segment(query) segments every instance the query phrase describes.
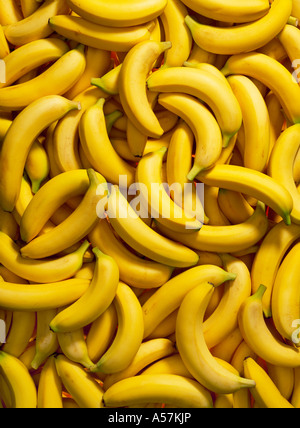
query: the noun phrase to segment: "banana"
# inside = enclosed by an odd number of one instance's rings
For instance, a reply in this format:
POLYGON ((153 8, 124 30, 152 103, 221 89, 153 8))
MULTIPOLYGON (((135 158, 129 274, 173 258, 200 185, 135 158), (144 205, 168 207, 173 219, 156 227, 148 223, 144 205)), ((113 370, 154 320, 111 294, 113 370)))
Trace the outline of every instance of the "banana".
POLYGON ((31 312, 13 311, 12 324, 10 328, 9 333, 7 336, 6 343, 1 347, 2 351, 19 358, 26 348, 33 334, 36 323, 36 316, 35 312, 31 312))
POLYGON ((65 333, 57 333, 57 337, 60 348, 62 352, 67 358, 76 363, 80 364, 84 367, 90 370, 94 367, 94 364, 89 357, 86 343, 83 328, 65 333))
POLYGON ((80 408, 99 408, 103 407, 102 404, 103 390, 99 383, 79 364, 73 362, 63 355, 61 354, 55 357, 55 360, 57 372, 61 380, 67 391, 80 408))
POLYGON ((212 396, 204 387, 194 380, 177 375, 169 374, 160 374, 156 375, 152 375, 134 376, 120 381, 110 387, 103 395, 103 399, 104 407, 121 407, 133 405, 139 405, 150 403, 164 403, 181 408, 213 408, 212 396), (180 395, 177 391, 181 391, 180 395))
POLYGON ((247 358, 244 362, 244 367, 245 375, 254 380, 256 384, 254 388, 250 390, 251 394, 254 398, 258 405, 262 408, 293 408, 293 406, 283 397, 278 389, 264 369, 256 362, 251 358, 247 358))
POLYGON ((38 1, 36 0, 20 0, 20 4, 23 16, 25 18, 29 16, 37 10, 40 5, 38 1))
POLYGON ((245 373, 244 372, 244 365, 243 363, 246 358, 250 357, 256 360, 257 356, 254 352, 253 352, 246 342, 243 340, 240 344, 236 349, 232 357, 231 361, 230 361, 232 366, 241 374, 245 373))
POLYGON ((119 94, 122 105, 126 114, 129 119, 141 133, 153 138, 160 138, 164 132, 158 120, 149 104, 145 83, 150 72, 152 71, 153 65, 160 55, 172 47, 171 42, 163 42, 159 43, 154 41, 149 40, 138 44, 130 50, 122 65, 119 78, 119 94))
MULTIPOLYGON (((0 24, 0 59, 2 59, 2 60, 10 54, 10 48, 5 36, 4 31, 2 26, 0 24)), ((6 80, 6 76, 3 77, 5 78, 0 80, 6 80)))
POLYGON ((220 285, 229 280, 235 279, 236 275, 227 272, 218 266, 212 265, 204 265, 189 269, 188 269, 172 278, 156 291, 143 305, 144 319, 144 325, 145 329, 144 334, 144 338, 148 337, 162 321, 177 309, 178 309, 185 295, 200 283, 207 281, 211 281, 218 285, 220 285))
POLYGON ((220 207, 221 211, 232 224, 237 224, 242 223, 246 221, 253 215, 254 211, 253 207, 249 203, 243 195, 239 192, 232 191, 224 189, 219 189, 218 196, 218 203, 220 207))
POLYGON ((213 65, 215 62, 217 57, 216 54, 213 54, 202 49, 196 44, 194 43, 192 47, 190 55, 187 61, 187 63, 191 66, 197 66, 204 63, 213 65))
POLYGON ((217 187, 212 186, 204 185, 204 197, 205 209, 209 220, 208 224, 211 226, 221 226, 230 225, 231 223, 221 210, 218 201, 220 189, 217 187))
POLYGON ((135 168, 122 159, 115 151, 111 143, 108 135, 105 117, 103 109, 105 105, 105 99, 100 97, 100 100, 92 106, 87 109, 80 120, 79 129, 80 141, 85 154, 88 160, 99 173, 103 175, 108 182, 114 184, 119 184, 120 176, 126 176, 128 187, 135 182, 135 168), (111 165, 115 165, 112 170, 111 165))
POLYGON ((221 0, 214 0, 207 2, 204 0, 183 0, 183 2, 187 7, 203 16, 213 19, 213 20, 231 23, 243 23, 257 20, 266 14, 269 9, 269 2, 264 0, 263 1, 257 0, 253 1, 249 0, 241 2, 237 0, 230 0, 225 3, 221 0))
POLYGON ((0 351, 0 363, 1 373, 7 383, 8 383, 12 398, 12 408, 18 409, 23 408, 23 409, 36 408, 37 406, 37 393, 35 384, 32 378, 24 364, 17 358, 2 351, 0 351))
POLYGON ((51 310, 39 311, 37 313, 37 324, 35 346, 35 353, 33 358, 31 362, 31 367, 36 370, 43 364, 44 364, 48 357, 49 357, 57 351, 58 347, 58 342, 57 335, 49 329, 49 325, 51 321, 55 316, 57 312, 57 309, 49 309, 51 310))
POLYGON ((299 150, 299 146, 300 124, 292 125, 284 131, 282 133, 278 139, 272 151, 268 168, 268 172, 271 177, 286 188, 289 192, 293 200, 293 209, 291 213, 291 218, 293 223, 300 224, 300 196, 294 180, 294 166, 296 157, 299 150))
POLYGON ((179 353, 163 358, 149 365, 146 369, 141 372, 141 375, 166 374, 170 374, 182 376, 186 378, 194 379, 190 372, 187 369, 183 362, 181 357, 179 353))
POLYGON ((255 294, 245 300, 240 309, 238 317, 239 325, 240 330, 245 341, 256 354, 256 355, 264 360, 268 363, 282 367, 288 367, 295 368, 300 366, 300 354, 298 349, 286 344, 275 337, 269 329, 263 315, 262 302, 262 298, 266 289, 265 285, 261 285, 255 294))
POLYGON ((290 400, 291 404, 296 408, 300 408, 299 393, 300 382, 299 381, 300 369, 298 368, 294 370, 295 377, 294 384, 294 388, 291 399, 290 400))
POLYGON ((19 228, 17 223, 13 215, 13 214, 5 212, 4 211, 0 209, 0 228, 1 232, 5 234, 11 238, 11 239, 16 240, 19 236, 19 228))
POLYGON ((265 45, 277 36, 286 24, 291 14, 292 8, 292 0, 274 0, 267 14, 256 21, 252 22, 225 28, 209 25, 199 24, 195 19, 188 15, 185 20, 192 34, 194 41, 203 49, 216 54, 227 55, 233 55, 256 50, 265 45))
POLYGON ((113 258, 101 252, 97 247, 92 250, 96 257, 96 261, 94 275, 90 285, 86 293, 75 303, 59 313, 51 322, 50 325, 51 330, 57 333, 73 331, 86 326, 95 321, 100 315, 106 311, 114 299, 115 297, 119 282, 119 269, 117 264, 113 258))
POLYGON ((12 123, 12 120, 11 120, 7 118, 2 118, 1 116, 0 121, 0 142, 2 142, 5 137, 6 134, 8 130, 12 123))
POLYGON ((21 20, 22 20, 22 14, 17 4, 12 0, 1 0, 0 3, 0 25, 5 26, 15 23, 16 23, 21 20))
POLYGON ((91 79, 91 84, 97 87, 102 90, 106 93, 110 95, 119 95, 119 85, 118 85, 122 64, 118 64, 120 65, 114 67, 113 69, 109 71, 103 76, 99 78, 100 77, 95 77, 91 79))
POLYGON ((159 95, 158 103, 180 117, 190 126, 195 136, 196 144, 196 150, 194 164, 187 177, 189 180, 193 181, 200 171, 212 167, 220 157, 222 150, 222 135, 218 124, 215 118, 209 110, 199 101, 193 97, 186 94, 176 93, 172 94, 168 93, 164 93, 159 95))
POLYGON ((111 190, 111 194, 108 200, 108 209, 107 214, 113 228, 120 237, 132 248, 152 260, 166 265, 172 267, 187 267, 196 265, 198 261, 199 257, 195 252, 184 246, 168 239, 162 236, 146 224, 136 213, 127 200, 115 185, 111 190))
POLYGON ((214 284, 209 282, 205 282, 200 284, 187 293, 182 302, 178 313, 176 325, 176 344, 182 359, 187 368, 198 382, 209 390, 219 394, 230 394, 243 388, 250 388, 254 386, 254 382, 239 376, 226 369, 214 359, 205 342, 203 330, 203 318, 210 299, 214 291, 214 284))
POLYGON ((115 235, 112 228, 106 219, 101 219, 88 237, 93 247, 97 247, 108 255, 114 258, 119 267, 120 279, 130 286, 145 289, 158 288, 170 279, 174 269, 168 266, 139 257, 129 250, 126 247, 115 235))
POLYGON ((267 364, 267 368, 269 376, 276 386, 282 395, 286 400, 290 401, 294 388, 294 382, 295 378, 294 373, 295 369, 276 366, 270 365, 272 364, 267 364))
POLYGON ((277 140, 281 134, 285 122, 285 118, 282 110, 280 102, 277 97, 273 92, 269 92, 269 94, 265 97, 265 101, 268 109, 270 121, 270 146, 269 159, 271 154, 277 140))
POLYGON ((204 225, 200 231, 189 235, 180 233, 176 233, 158 224, 158 228, 163 235, 197 251, 224 252, 232 253, 242 251, 257 244, 265 235, 269 228, 269 224, 264 204, 259 202, 252 216, 243 223, 234 225, 217 226, 209 225, 204 225))
POLYGON ((156 18, 163 12, 167 4, 167 0, 152 0, 141 3, 137 0, 127 3, 120 1, 109 4, 103 0, 99 1, 91 0, 86 1, 84 5, 78 0, 67 0, 69 5, 72 10, 89 21, 99 24, 111 27, 123 27, 140 25, 156 18), (114 13, 117 9, 119 14, 114 13))
POLYGON ((37 396, 38 403, 37 408, 42 409, 56 409, 63 408, 62 389, 62 383, 61 379, 58 375, 56 368, 55 357, 51 355, 47 360, 41 371, 38 385, 37 396))
POLYGON ((243 118, 243 123, 245 134, 244 161, 244 166, 261 172, 264 172, 266 168, 269 156, 270 146, 270 119, 267 107, 264 99, 256 85, 246 76, 229 76, 227 79, 241 107, 243 118))
POLYGON ((283 29, 278 35, 277 37, 287 54, 294 68, 297 69, 299 64, 298 62, 299 58, 299 50, 300 30, 296 26, 290 25, 286 25, 283 29))
POLYGON ((118 28, 109 27, 93 23, 77 16, 61 15, 52 16, 49 20, 49 26, 57 33, 67 38, 78 42, 88 46, 109 51, 120 52, 127 52, 138 43, 150 39, 151 33, 155 25, 153 21, 139 26, 118 28))
POLYGON ((53 30, 48 24, 48 20, 53 16, 60 14, 64 14, 69 12, 69 8, 65 0, 46 0, 33 14, 17 22, 6 26, 5 31, 6 37, 11 44, 18 46, 24 45, 35 40, 46 38, 52 34, 53 30))
POLYGON ((27 158, 25 165, 25 170, 31 182, 32 186, 32 191, 35 195, 39 189, 44 181, 47 179, 50 172, 50 164, 48 156, 46 151, 42 143, 38 140, 36 140, 31 147, 29 152, 27 158))
POLYGON ((278 215, 282 217, 287 225, 291 225, 291 214, 293 207, 293 200, 290 194, 286 188, 271 177, 264 173, 247 168, 233 165, 218 165, 207 171, 203 171, 197 176, 197 180, 209 185, 216 186, 221 182, 223 188, 230 190, 234 190, 252 197, 262 202, 274 210, 278 215))
POLYGON ((41 259, 52 256, 76 244, 87 235, 94 228, 98 221, 97 210, 98 203, 107 198, 106 184, 100 181, 94 170, 90 169, 88 172, 90 183, 85 195, 79 205, 67 219, 43 235, 39 236, 19 250, 24 258, 41 259))
POLYGON ((279 268, 288 250, 300 237, 300 229, 299 225, 292 224, 291 226, 288 226, 282 221, 276 225, 266 234, 254 259, 251 271, 252 287, 252 292, 254 293, 259 289, 260 284, 264 284, 267 288, 262 300, 263 304, 263 309, 264 315, 268 318, 272 316, 271 297, 274 284, 279 268))
POLYGON ((298 123, 300 120, 300 111, 297 104, 300 94, 300 88, 296 80, 292 77, 290 72, 280 63, 274 59, 261 53, 254 52, 244 54, 231 56, 221 71, 226 76, 233 74, 243 74, 251 78, 255 78, 272 90, 279 100, 286 116, 292 123, 298 123))

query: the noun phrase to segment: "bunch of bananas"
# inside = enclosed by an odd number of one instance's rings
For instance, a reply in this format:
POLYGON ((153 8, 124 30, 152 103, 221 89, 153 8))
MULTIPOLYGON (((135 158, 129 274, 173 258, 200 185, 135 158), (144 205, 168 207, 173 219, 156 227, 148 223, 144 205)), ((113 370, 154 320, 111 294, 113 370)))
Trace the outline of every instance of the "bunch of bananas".
POLYGON ((0 408, 300 408, 300 296, 298 264, 300 260, 300 94, 298 71, 300 60, 300 0, 44 0, 0 0, 0 408))

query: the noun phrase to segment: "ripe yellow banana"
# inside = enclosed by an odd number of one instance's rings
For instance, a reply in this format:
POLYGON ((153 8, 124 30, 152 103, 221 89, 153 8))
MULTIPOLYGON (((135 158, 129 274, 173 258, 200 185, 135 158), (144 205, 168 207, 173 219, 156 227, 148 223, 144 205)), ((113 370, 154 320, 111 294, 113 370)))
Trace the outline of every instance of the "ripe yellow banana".
POLYGON ((61 354, 54 358, 55 360, 57 372, 61 380, 67 391, 80 408, 99 408, 103 407, 102 404, 103 390, 99 383, 79 364, 73 362, 63 355, 61 354))
POLYGON ((243 118, 243 123, 245 135, 244 160, 244 166, 261 172, 265 171, 269 157, 270 143, 270 119, 266 103, 257 86, 246 76, 229 76, 228 81, 241 107, 243 118))
POLYGON ((36 322, 36 316, 35 312, 31 312, 13 311, 12 322, 9 332, 7 336, 6 342, 1 349, 5 352, 18 358, 24 352, 28 345, 30 340, 33 335, 36 322))
POLYGON ((37 10, 41 3, 36 0, 20 0, 20 4, 23 16, 25 18, 29 16, 37 10))
POLYGON ((91 79, 91 84, 99 88, 109 95, 118 95, 119 93, 119 85, 118 87, 119 78, 122 66, 122 63, 121 63, 108 72, 103 76, 99 78, 100 77, 95 77, 91 79))
POLYGON ((200 283, 207 281, 211 281, 217 285, 220 285, 229 280, 235 279, 236 275, 227 272, 218 266, 212 265, 202 265, 185 271, 172 278, 156 291, 143 305, 145 331, 144 336, 145 338, 149 336, 162 321, 177 309, 178 309, 185 295, 200 283))
POLYGON ((11 392, 12 402, 12 408, 20 409, 21 408, 26 409, 33 408, 37 408, 37 393, 35 384, 29 372, 23 363, 17 358, 2 351, 0 351, 0 365, 1 373, 5 380, 8 384, 11 392))
POLYGON ((163 92, 178 92, 193 96, 198 98, 209 106, 212 110, 220 126, 223 136, 223 147, 227 146, 232 136, 236 134, 240 128, 242 123, 242 114, 240 106, 229 85, 223 78, 219 70, 212 66, 208 69, 204 69, 200 66, 190 67, 176 67, 161 69, 155 72, 148 78, 147 83, 148 88, 152 91, 163 92), (218 98, 214 95, 218 92, 218 98))
POLYGON ((41 371, 38 385, 37 396, 37 400, 38 402, 37 407, 40 409, 54 409, 63 408, 62 389, 62 383, 61 379, 58 375, 55 360, 55 356, 50 356, 47 360, 41 371))
MULTIPOLYGON (((2 60, 7 57, 10 53, 10 48, 7 40, 6 39, 3 28, 0 24, 0 59, 2 59, 2 60)), ((3 80, 7 80, 5 79, 0 79, 3 80)))
POLYGON ((256 50, 265 45, 277 36, 287 23, 292 11, 292 0, 274 0, 268 13, 264 16, 256 21, 235 26, 225 28, 209 25, 204 25, 199 23, 189 15, 186 17, 185 21, 191 31, 194 41, 202 48, 210 52, 223 55, 233 55, 256 50))
POLYGON ((57 333, 57 337, 60 348, 62 352, 67 358, 76 363, 80 364, 84 367, 90 370, 94 367, 94 363, 90 359, 88 352, 83 328, 65 333, 57 333))
POLYGON ((221 211, 232 224, 237 224, 242 223, 246 221, 253 215, 254 211, 253 207, 249 203, 244 196, 239 192, 232 191, 224 189, 219 189, 218 196, 218 203, 220 207, 221 211))
POLYGON ((133 405, 139 405, 150 403, 164 403, 181 408, 212 408, 213 404, 211 395, 204 387, 194 380, 177 375, 169 374, 148 375, 136 376, 122 380, 113 385, 104 393, 103 398, 104 407, 121 407, 133 405))
POLYGON ((300 375, 300 369, 298 368, 294 370, 295 379, 294 380, 294 388, 292 396, 290 400, 291 404, 296 408, 300 408, 300 385, 299 377, 300 375))
POLYGON ((59 118, 64 116, 69 110, 79 109, 79 104, 75 102, 70 101, 63 97, 54 95, 54 96, 43 97, 32 103, 21 112, 13 122, 7 133, 3 142, 0 160, 0 165, 2 173, 0 183, 0 202, 3 209, 11 212, 15 207, 20 191, 23 173, 29 151, 36 138, 52 123, 59 118))
POLYGON ((296 81, 291 74, 281 63, 270 57, 261 53, 252 52, 244 54, 231 56, 223 68, 222 71, 225 76, 228 76, 232 74, 243 74, 249 77, 256 79, 272 90, 279 99, 286 116, 293 123, 298 123, 300 120, 300 110, 297 101, 300 96, 300 88, 296 81))
POLYGON ((173 267, 187 267, 196 265, 200 257, 195 252, 184 246, 168 239, 162 236, 146 224, 137 214, 125 197, 121 193, 119 189, 114 186, 111 190, 111 194, 108 200, 108 209, 107 213, 113 228, 116 232, 130 247, 154 261, 173 267))
POLYGON ((205 342, 203 330, 203 321, 206 309, 214 291, 214 285, 210 282, 205 282, 200 284, 187 293, 182 302, 178 313, 176 325, 176 344, 182 359, 184 363, 195 379, 209 390, 219 394, 229 394, 244 388, 250 388, 254 386, 254 382, 240 377, 234 374, 219 364, 210 352, 205 342))
POLYGON ((281 409, 286 408, 293 408, 289 401, 284 398, 274 383, 266 372, 256 361, 251 358, 247 358, 244 362, 244 369, 245 375, 254 380, 257 385, 252 389, 250 391, 255 400, 260 407, 261 408, 277 408, 281 409))
POLYGON ((1 0, 0 3, 0 25, 6 26, 17 22, 23 19, 22 14, 17 4, 12 0, 1 0))
POLYGON ((15 23, 8 25, 5 29, 5 33, 6 37, 11 44, 18 46, 24 45, 35 40, 46 38, 54 31, 48 24, 48 20, 53 16, 60 14, 69 13, 69 8, 65 0, 46 0, 33 14, 15 23))
POLYGON ((286 25, 283 29, 278 35, 278 39, 282 45, 286 52, 294 68, 297 69, 299 65, 299 50, 300 30, 296 26, 290 25, 286 25))
POLYGON ((48 156, 46 151, 43 145, 39 140, 35 140, 35 141, 31 147, 29 152, 27 158, 25 166, 25 170, 31 182, 32 187, 32 191, 35 195, 39 189, 44 181, 47 179, 50 172, 50 164, 48 156))
POLYGON ((267 325, 263 315, 262 300, 263 295, 266 289, 265 285, 261 285, 255 294, 245 300, 241 307, 238 317, 240 330, 245 341, 256 354, 259 357, 271 364, 283 367, 290 367, 295 368, 300 366, 300 353, 298 349, 286 344, 275 337, 270 330, 267 325))
POLYGON ((145 83, 149 74, 152 70, 154 64, 158 57, 172 46, 171 42, 162 42, 160 43, 149 40, 138 44, 130 50, 122 65, 119 78, 119 93, 121 102, 125 112, 130 120, 141 133, 153 138, 160 138, 164 133, 155 114, 151 108, 147 95, 146 87, 145 83))
POLYGON ((141 345, 143 339, 144 327, 143 315, 142 308, 138 299, 130 287, 124 283, 120 282, 115 296, 114 303, 116 308, 118 321, 118 329, 115 337, 112 343, 108 349, 100 359, 92 371, 108 374, 117 373, 127 368, 132 362, 141 345))
POLYGON ((241 2, 238 0, 230 0, 225 3, 221 0, 213 0, 208 2, 204 0, 183 0, 183 2, 187 7, 203 16, 219 21, 233 23, 243 23, 257 20, 266 14, 269 9, 269 2, 265 0, 261 1, 262 0, 249 0, 241 2))
POLYGON ((151 32, 155 25, 154 22, 147 23, 139 26, 132 27, 114 28, 96 24, 77 16, 61 15, 57 15, 49 18, 49 26, 57 33, 69 39, 74 40, 87 46, 110 51, 119 52, 127 52, 139 42, 150 39, 151 32))
POLYGON ((280 102, 277 96, 273 92, 269 92, 269 94, 265 97, 265 101, 268 109, 270 121, 270 149, 269 158, 277 140, 279 137, 284 127, 285 119, 281 106, 280 102))
POLYGON ((209 185, 216 186, 221 182, 223 188, 236 191, 250 196, 262 202, 273 209, 277 214, 283 218, 287 225, 291 225, 291 217, 290 217, 293 207, 293 200, 290 194, 286 188, 271 177, 266 174, 248 168, 232 165, 217 165, 208 171, 204 171, 197 175, 197 179, 202 182, 209 185))
POLYGON ((294 388, 295 375, 294 374, 295 370, 291 368, 280 367, 271 365, 272 364, 267 364, 267 368, 269 376, 276 386, 280 392, 283 397, 289 401, 290 401, 294 388))

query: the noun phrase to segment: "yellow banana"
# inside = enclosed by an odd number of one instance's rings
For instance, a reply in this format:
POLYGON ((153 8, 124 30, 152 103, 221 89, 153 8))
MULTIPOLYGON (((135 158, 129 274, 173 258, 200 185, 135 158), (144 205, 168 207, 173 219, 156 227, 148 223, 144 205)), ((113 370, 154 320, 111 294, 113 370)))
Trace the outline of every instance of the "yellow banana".
POLYGON ((55 357, 51 355, 47 360, 41 371, 38 385, 37 396, 37 402, 38 400, 37 408, 42 409, 55 409, 63 408, 62 389, 62 383, 61 379, 58 375, 56 368, 55 357))
POLYGON ((194 380, 177 375, 169 374, 164 374, 154 375, 150 375, 136 376, 122 380, 111 386, 103 395, 104 407, 122 407, 126 406, 160 402, 181 408, 212 408, 213 404, 211 395, 204 387, 194 380))
POLYGON ((283 29, 278 35, 278 39, 286 52, 292 64, 292 67, 297 71, 299 64, 298 59, 299 61, 299 50, 300 30, 296 26, 290 25, 286 25, 283 29))
POLYGON ((59 354, 55 359, 57 372, 61 380, 67 391, 80 408, 99 408, 103 407, 102 404, 103 390, 99 383, 79 364, 73 362, 63 355, 59 354))
POLYGON ((32 186, 32 191, 35 195, 39 189, 44 181, 47 179, 50 172, 50 165, 48 156, 46 151, 43 145, 40 141, 36 140, 31 147, 29 152, 27 158, 25 165, 25 170, 31 182, 32 186))
POLYGON ((200 24, 194 19, 188 15, 185 20, 186 23, 190 29, 194 40, 200 47, 212 53, 230 55, 238 54, 255 50, 265 45, 277 36, 280 31, 284 28, 291 14, 292 8, 292 0, 274 0, 268 13, 259 19, 252 22, 225 28, 209 25, 200 24))
POLYGON ((0 3, 0 25, 6 26, 17 22, 21 20, 22 20, 22 14, 17 4, 12 0, 1 0, 0 3))
POLYGON ((6 134, 8 130, 12 123, 12 120, 11 120, 7 118, 2 118, 1 116, 0 121, 0 141, 2 142, 5 137, 6 134))
POLYGON ((270 121, 270 146, 269 159, 271 154, 277 140, 281 134, 285 122, 285 118, 282 110, 280 102, 277 96, 273 92, 269 92, 269 94, 265 97, 265 101, 268 109, 270 121))
POLYGON ((152 71, 153 65, 160 55, 172 47, 171 42, 162 42, 160 43, 149 40, 138 44, 130 50, 122 65, 119 78, 119 94, 122 105, 126 114, 129 119, 141 133, 153 138, 160 138, 164 133, 154 113, 149 104, 145 83, 150 72, 152 71))
POLYGON ((29 16, 37 10, 40 5, 38 1, 36 0, 20 0, 20 4, 23 16, 25 18, 29 16))
POLYGON ((238 315, 240 330, 245 341, 256 354, 259 357, 271 364, 280 366, 281 367, 290 367, 295 368, 300 366, 300 354, 298 349, 286 344, 275 337, 269 329, 263 316, 262 301, 262 297, 266 289, 265 285, 261 285, 256 293, 244 301, 238 315))
MULTIPOLYGON (((4 59, 6 57, 10 54, 10 48, 5 36, 4 31, 2 26, 0 24, 0 59, 4 59)), ((2 80, 6 80, 8 78, 4 77, 6 78, 2 80)))
POLYGON ((223 68, 222 71, 225 76, 228 76, 232 74, 243 74, 249 77, 256 79, 271 89, 278 98, 287 117, 292 123, 298 123, 300 120, 300 110, 297 104, 300 94, 300 88, 296 81, 291 74, 281 63, 270 57, 261 53, 254 52, 244 54, 231 56, 223 68))
POLYGON ((185 271, 172 278, 161 287, 147 300, 143 306, 145 331, 144 332, 144 338, 148 337, 162 321, 177 309, 178 309, 185 295, 200 283, 207 281, 211 281, 217 285, 220 285, 229 280, 235 279, 236 275, 227 272, 218 266, 212 265, 202 265, 185 271))
POLYGON ((293 208, 293 200, 290 194, 286 188, 271 177, 264 173, 247 168, 233 165, 218 165, 207 171, 203 171, 197 176, 197 180, 209 185, 216 186, 221 182, 223 188, 236 191, 250 196, 262 202, 274 210, 277 214, 281 216, 288 225, 292 224, 290 216, 293 208))
POLYGON ((250 357, 256 360, 257 356, 256 354, 255 354, 244 340, 242 340, 242 341, 235 351, 230 362, 233 367, 241 374, 245 373, 244 372, 244 365, 243 363, 246 358, 250 357))
POLYGON ((168 239, 162 236, 146 224, 137 214, 125 197, 121 193, 119 189, 114 186, 111 190, 111 194, 108 200, 108 209, 107 214, 114 230, 130 247, 154 261, 173 267, 187 267, 196 265, 200 257, 195 252, 184 246, 168 239))
POLYGON ((37 325, 35 345, 35 354, 31 362, 31 367, 36 370, 53 354, 57 351, 58 347, 58 342, 57 335, 49 329, 49 325, 51 321, 55 316, 57 312, 57 309, 49 309, 51 310, 39 311, 37 313, 37 325))
POLYGON ((69 13, 69 8, 65 0, 46 0, 33 14, 15 23, 8 25, 5 29, 5 33, 6 37, 11 44, 18 46, 24 45, 32 41, 48 37, 53 31, 48 24, 48 20, 53 16, 60 14, 69 13))
POLYGON ((244 362, 244 367, 245 375, 254 380, 256 384, 254 388, 250 390, 251 393, 258 405, 262 408, 293 408, 293 406, 283 397, 278 389, 264 369, 256 362, 251 358, 247 358, 244 362))
POLYGON ((221 210, 229 221, 233 224, 237 224, 242 223, 246 221, 253 215, 254 211, 253 207, 249 203, 243 195, 239 192, 232 191, 224 189, 219 189, 218 198, 218 203, 221 210))
POLYGON ((4 212, 1 208, 0 210, 0 228, 1 232, 5 234, 11 238, 11 239, 16 240, 19 236, 19 228, 17 223, 12 213, 10 213, 4 212))
POLYGON ((143 315, 142 308, 136 296, 130 287, 124 283, 120 282, 116 294, 114 302, 116 308, 118 321, 118 329, 115 337, 112 343, 108 349, 100 359, 92 371, 108 374, 117 373, 127 368, 132 362, 141 345, 143 339, 144 327, 143 315))
POLYGON ((79 108, 79 104, 68 100, 63 97, 54 95, 41 98, 31 104, 22 111, 13 122, 7 133, 3 142, 0 163, 2 174, 0 182, 0 196, 2 208, 6 211, 13 211, 19 195, 23 173, 27 157, 31 147, 36 138, 52 123, 59 118, 64 116, 68 111, 79 108))
POLYGON ((231 223, 221 210, 218 200, 219 196, 220 188, 213 186, 204 185, 204 200, 206 213, 209 219, 208 225, 213 226, 221 226, 230 225, 231 223))
POLYGON ((141 258, 126 248, 126 247, 115 235, 112 228, 106 219, 101 219, 93 230, 88 236, 90 241, 94 247, 97 247, 108 255, 114 258, 119 267, 120 279, 130 286, 145 289, 158 288, 170 279, 174 269, 162 264, 141 258))
POLYGON ((23 257, 34 259, 41 259, 52 256, 76 244, 84 238, 95 226, 98 220, 97 209, 97 205, 103 198, 106 199, 107 192, 105 183, 101 182, 94 170, 90 169, 88 172, 90 182, 88 190, 79 205, 67 219, 54 228, 43 235, 39 236, 22 248, 21 253, 23 257))
POLYGON ((33 408, 37 408, 37 393, 35 384, 32 378, 24 364, 17 358, 2 351, 0 351, 0 363, 1 373, 7 383, 8 383, 12 398, 12 408, 20 409, 21 408, 26 409, 33 408))
POLYGON ((80 364, 84 367, 90 370, 94 367, 94 364, 89 357, 86 343, 83 328, 65 333, 57 333, 57 337, 60 348, 62 352, 67 358, 76 363, 80 364))
POLYGON ((180 117, 190 126, 195 136, 196 144, 196 150, 194 164, 187 177, 190 181, 194 180, 198 173, 205 169, 209 168, 214 165, 221 155, 222 149, 222 135, 218 124, 215 118, 209 110, 199 101, 190 95, 177 93, 172 94, 168 93, 164 93, 159 95, 158 103, 180 117))
POLYGON ((151 365, 141 372, 141 375, 160 374, 170 374, 182 376, 188 378, 194 379, 190 372, 187 369, 183 362, 181 357, 179 353, 163 358, 151 364, 151 365))
POLYGON ((132 27, 114 28, 96 24, 77 16, 61 15, 51 16, 49 20, 49 25, 52 29, 54 31, 68 39, 74 40, 87 46, 110 51, 119 52, 127 52, 138 43, 145 40, 150 40, 151 32, 155 25, 154 22, 147 23, 139 26, 132 27))
POLYGON ((152 20, 159 16, 160 16, 167 4, 167 0, 152 0, 141 3, 136 0, 129 3, 120 1, 109 4, 103 0, 99 1, 91 0, 86 1, 84 5, 78 0, 68 0, 68 3, 71 9, 79 15, 85 18, 89 21, 108 26, 115 27, 135 26, 152 20), (114 13, 118 9, 118 14, 114 13))
POLYGON ((119 93, 119 87, 118 85, 122 64, 118 64, 120 65, 114 67, 113 69, 109 71, 103 76, 99 78, 100 77, 95 77, 91 79, 91 84, 99 88, 109 95, 118 95, 119 93))
POLYGON ((276 386, 282 395, 286 400, 290 401, 294 388, 294 382, 295 378, 294 373, 295 369, 276 366, 270 365, 272 364, 267 364, 267 368, 269 376, 276 386))
POLYGON ((294 180, 294 166, 296 157, 300 147, 299 143, 300 127, 299 123, 288 128, 283 132, 276 142, 271 155, 268 170, 269 175, 288 190, 293 200, 293 209, 291 213, 291 218, 293 223, 300 224, 300 196, 294 180))
POLYGON ((220 126, 223 136, 223 146, 226 147, 233 135, 237 133, 241 126, 242 122, 242 113, 238 102, 227 82, 222 78, 222 74, 213 66, 208 69, 202 69, 197 67, 174 67, 162 69, 155 72, 148 78, 147 83, 148 88, 152 91, 161 92, 178 92, 193 96, 205 103, 211 108, 220 126), (218 97, 213 96, 217 91, 218 97))
POLYGON ((2 351, 19 358, 26 348, 33 334, 36 323, 36 316, 35 312, 31 312, 13 311, 12 324, 10 328, 9 333, 7 336, 6 343, 1 347, 2 351))
POLYGON ((295 377, 294 384, 294 388, 291 399, 290 400, 291 404, 296 408, 300 408, 300 383, 299 381, 300 369, 298 368, 294 370, 295 377))
POLYGON ((266 168, 269 156, 270 144, 270 120, 268 110, 264 99, 259 90, 251 80, 245 76, 229 76, 228 81, 241 107, 243 118, 243 122, 245 134, 244 161, 244 166, 259 171, 264 172, 266 168))

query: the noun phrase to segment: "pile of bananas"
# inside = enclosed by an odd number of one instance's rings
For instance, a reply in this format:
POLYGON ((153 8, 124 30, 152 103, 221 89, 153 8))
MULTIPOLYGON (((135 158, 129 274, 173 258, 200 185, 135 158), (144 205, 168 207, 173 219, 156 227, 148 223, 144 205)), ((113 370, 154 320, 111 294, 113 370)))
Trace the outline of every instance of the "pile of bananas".
POLYGON ((300 0, 0 0, 0 346, 0 408, 300 408, 300 296, 298 263, 300 259, 300 92, 297 70, 300 63, 300 0), (204 201, 197 190, 204 187, 204 201))

